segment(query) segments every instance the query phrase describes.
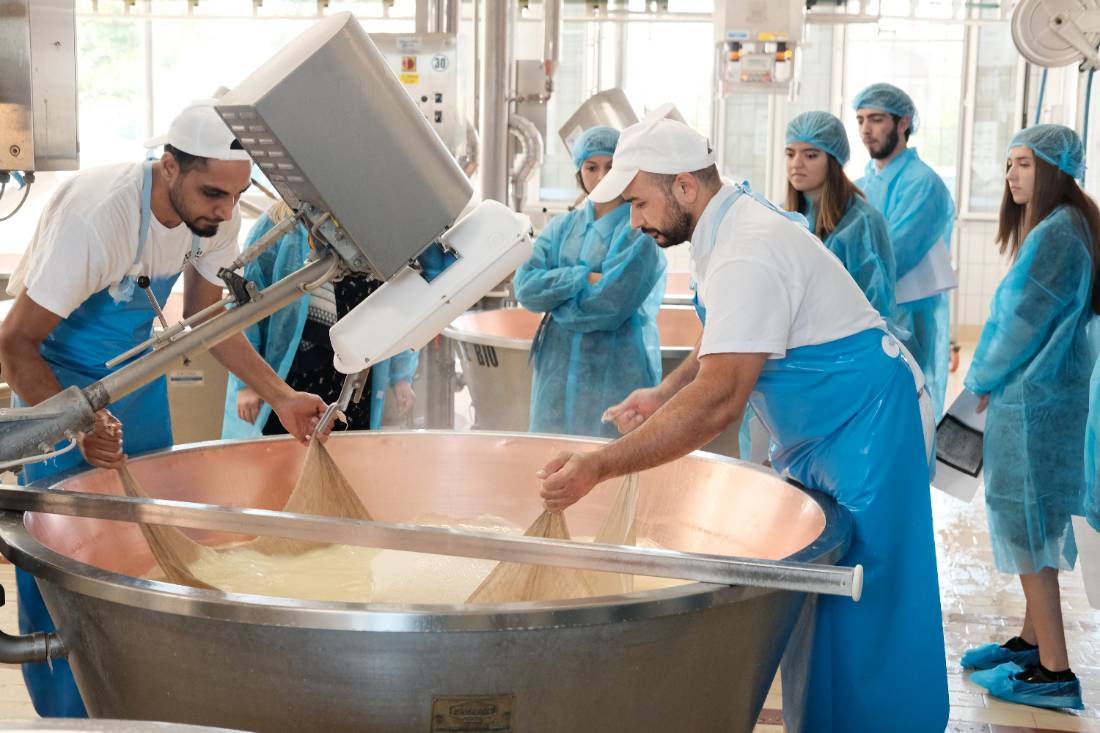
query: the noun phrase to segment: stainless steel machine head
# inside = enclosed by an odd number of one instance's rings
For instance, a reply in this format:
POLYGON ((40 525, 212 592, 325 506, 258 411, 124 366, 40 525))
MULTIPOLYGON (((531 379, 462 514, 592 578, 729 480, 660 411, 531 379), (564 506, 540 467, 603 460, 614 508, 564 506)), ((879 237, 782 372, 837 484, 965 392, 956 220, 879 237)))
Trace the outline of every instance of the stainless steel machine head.
POLYGON ((458 216, 473 194, 469 181, 388 66, 386 60, 351 13, 343 11, 313 25, 218 101, 216 109, 288 204, 297 209, 306 205, 305 216, 352 270, 370 272, 385 281, 431 244, 458 216))

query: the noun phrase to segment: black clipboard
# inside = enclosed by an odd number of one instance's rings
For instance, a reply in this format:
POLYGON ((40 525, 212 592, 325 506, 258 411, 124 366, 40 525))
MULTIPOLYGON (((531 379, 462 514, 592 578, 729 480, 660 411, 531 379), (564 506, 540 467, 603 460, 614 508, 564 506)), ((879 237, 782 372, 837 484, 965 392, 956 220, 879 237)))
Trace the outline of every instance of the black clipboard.
POLYGON ((951 414, 947 414, 941 419, 936 431, 936 459, 962 473, 975 478, 981 473, 983 465, 983 455, 984 433, 966 424, 951 414))

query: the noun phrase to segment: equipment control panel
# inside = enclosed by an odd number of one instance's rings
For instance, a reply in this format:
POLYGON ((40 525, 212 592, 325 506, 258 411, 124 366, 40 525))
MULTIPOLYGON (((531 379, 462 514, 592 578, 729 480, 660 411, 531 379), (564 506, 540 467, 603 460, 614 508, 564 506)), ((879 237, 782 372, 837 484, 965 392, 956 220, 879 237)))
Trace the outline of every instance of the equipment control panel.
POLYGON ((463 142, 463 128, 459 113, 456 37, 452 34, 440 33, 417 34, 371 34, 371 38, 385 57, 391 68, 449 150, 454 153, 463 142))

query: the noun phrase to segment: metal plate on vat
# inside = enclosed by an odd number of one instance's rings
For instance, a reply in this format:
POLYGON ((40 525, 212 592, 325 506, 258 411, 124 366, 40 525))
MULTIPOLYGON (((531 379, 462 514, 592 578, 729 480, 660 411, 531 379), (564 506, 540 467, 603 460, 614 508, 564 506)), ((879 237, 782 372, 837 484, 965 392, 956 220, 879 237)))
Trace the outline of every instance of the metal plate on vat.
POLYGON ((433 696, 431 733, 512 733, 513 715, 515 696, 510 694, 480 696, 433 696))

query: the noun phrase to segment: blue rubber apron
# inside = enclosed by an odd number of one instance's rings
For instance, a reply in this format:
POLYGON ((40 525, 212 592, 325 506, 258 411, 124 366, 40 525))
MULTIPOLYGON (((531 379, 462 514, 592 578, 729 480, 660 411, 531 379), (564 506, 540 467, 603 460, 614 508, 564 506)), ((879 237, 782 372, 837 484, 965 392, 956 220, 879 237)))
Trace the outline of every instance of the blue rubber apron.
MULTIPOLYGON (((147 239, 151 216, 152 161, 145 161, 143 173, 138 246, 131 271, 118 286, 95 293, 55 327, 41 345, 41 354, 53 370, 63 389, 72 386, 85 387, 111 373, 104 363, 151 337, 155 313, 145 294, 135 292, 135 280, 147 239)), ((173 444, 165 378, 162 377, 112 404, 109 409, 123 424, 125 453, 132 454, 168 447, 173 444)), ((67 661, 58 660, 51 663, 23 664, 23 675, 36 710, 42 717, 88 717, 67 661)), ((54 630, 54 626, 32 575, 17 568, 19 626, 22 633, 54 630)), ((75 468, 89 466, 76 448, 59 457, 25 467, 19 481, 26 484, 75 468)), ((170 276, 151 279, 150 287, 159 303, 165 303, 178 276, 179 272, 170 276)), ((199 256, 198 236, 192 236, 191 259, 199 256)), ((13 396, 13 406, 26 405, 18 397, 13 396)))
POLYGON ((850 548, 839 565, 864 565, 865 589, 860 603, 834 596, 818 596, 814 627, 797 629, 783 661, 783 710, 787 731, 820 733, 889 730, 893 733, 944 731, 948 716, 946 668, 929 490, 927 454, 915 375, 895 338, 882 329, 870 329, 830 343, 790 349, 784 358, 767 360, 749 401, 772 436, 771 461, 777 471, 805 486, 828 493, 852 513, 853 533, 850 548))

